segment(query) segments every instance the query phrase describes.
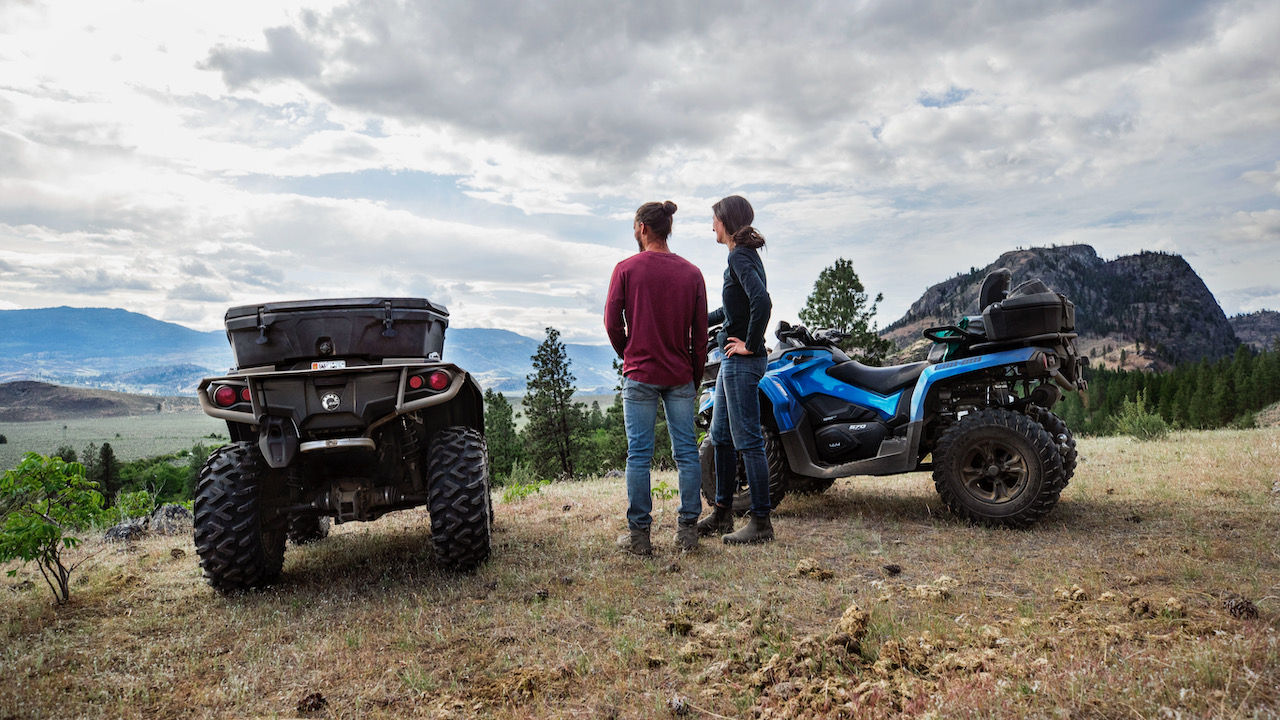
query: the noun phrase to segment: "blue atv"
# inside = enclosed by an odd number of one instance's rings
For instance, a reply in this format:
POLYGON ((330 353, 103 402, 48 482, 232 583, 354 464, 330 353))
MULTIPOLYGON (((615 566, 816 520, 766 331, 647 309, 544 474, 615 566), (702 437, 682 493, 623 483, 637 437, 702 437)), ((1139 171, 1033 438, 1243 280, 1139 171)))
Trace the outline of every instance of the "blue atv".
MULTIPOLYGON (((926 361, 888 367, 872 367, 849 358, 838 346, 849 335, 833 329, 815 331, 781 322, 776 333, 778 345, 769 355, 768 368, 759 385, 765 451, 770 473, 770 500, 774 508, 789 493, 821 493, 839 478, 860 475, 878 476, 932 470, 935 487, 948 508, 963 519, 986 525, 1027 527, 1051 510, 1074 473, 1077 458, 1074 438, 1064 422, 1050 410, 1064 392, 1084 391, 1083 369, 1088 362, 1075 351, 1074 304, 1035 279, 1009 290, 1011 272, 1001 269, 988 275, 978 296, 981 314, 923 332, 934 344, 926 361)), ((709 425, 720 358, 713 349, 702 386, 699 423, 709 425)), ((704 497, 713 503, 715 491, 714 452, 706 439, 700 448, 704 497)), ((744 514, 751 503, 740 461, 733 509, 744 514)))

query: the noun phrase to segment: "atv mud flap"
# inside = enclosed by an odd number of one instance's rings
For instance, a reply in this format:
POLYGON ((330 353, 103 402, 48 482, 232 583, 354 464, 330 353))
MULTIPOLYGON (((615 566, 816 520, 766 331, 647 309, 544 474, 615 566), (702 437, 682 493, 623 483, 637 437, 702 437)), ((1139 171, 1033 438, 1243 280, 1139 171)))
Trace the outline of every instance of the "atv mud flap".
POLYGON ((291 418, 269 416, 264 418, 260 426, 259 439, 259 449, 270 467, 277 469, 287 467, 292 461, 299 448, 299 433, 291 418))

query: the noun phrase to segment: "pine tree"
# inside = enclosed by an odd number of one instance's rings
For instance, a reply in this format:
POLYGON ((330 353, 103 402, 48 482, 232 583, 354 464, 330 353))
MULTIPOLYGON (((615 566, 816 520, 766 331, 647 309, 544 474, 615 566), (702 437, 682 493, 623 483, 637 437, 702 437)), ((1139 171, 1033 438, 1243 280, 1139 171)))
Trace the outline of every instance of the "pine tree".
POLYGON ((89 478, 98 483, 98 488, 108 505, 113 504, 116 496, 121 487, 119 463, 109 442, 104 442, 98 452, 98 459, 95 465, 95 477, 89 478))
POLYGON ((513 466, 521 457, 521 448, 515 425, 515 415, 514 408, 504 395, 491 389, 486 389, 484 396, 485 412, 485 432, 490 461, 491 473, 496 480, 500 480, 509 475, 513 466))
POLYGON ((547 336, 532 357, 534 372, 527 376, 525 405, 528 421, 522 434, 525 451, 535 472, 544 477, 574 478, 585 421, 584 414, 579 406, 573 403, 575 377, 571 372, 566 350, 556 329, 547 327, 547 336))
POLYGON ((841 258, 820 273, 813 290, 799 314, 799 320, 813 330, 820 328, 837 328, 852 335, 840 346, 852 357, 868 364, 881 365, 893 347, 891 342, 878 336, 873 320, 878 304, 883 298, 883 294, 876 294, 874 301, 868 302, 868 295, 850 260, 841 258))

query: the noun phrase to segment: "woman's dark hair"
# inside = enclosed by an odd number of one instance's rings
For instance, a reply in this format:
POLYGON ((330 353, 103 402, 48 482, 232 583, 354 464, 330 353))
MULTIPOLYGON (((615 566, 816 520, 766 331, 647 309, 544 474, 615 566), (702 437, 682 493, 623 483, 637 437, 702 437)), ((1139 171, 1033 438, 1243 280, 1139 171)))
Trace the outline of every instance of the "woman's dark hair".
POLYGON ((670 200, 662 202, 649 202, 642 205, 636 212, 635 221, 646 225, 654 235, 664 240, 670 236, 672 229, 672 215, 677 211, 677 205, 670 200))
POLYGON ((751 226, 754 216, 753 208, 745 198, 737 195, 733 195, 723 198, 713 206, 713 213, 733 239, 734 244, 751 248, 758 248, 764 246, 765 238, 751 226))

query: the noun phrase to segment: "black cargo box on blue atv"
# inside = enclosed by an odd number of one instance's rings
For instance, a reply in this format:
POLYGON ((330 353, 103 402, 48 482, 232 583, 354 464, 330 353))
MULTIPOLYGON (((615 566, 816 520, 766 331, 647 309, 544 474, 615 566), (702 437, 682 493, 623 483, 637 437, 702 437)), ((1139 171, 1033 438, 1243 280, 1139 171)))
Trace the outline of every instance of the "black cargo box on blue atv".
POLYGON ((983 328, 988 341, 1000 341, 1031 337, 1054 333, 1066 333, 1074 331, 1074 304, 1063 295, 1052 291, 1041 281, 1033 280, 1021 284, 1009 293, 1005 299, 993 303, 982 310, 983 328))
POLYGON ((238 368, 285 364, 304 360, 311 362, 318 358, 420 358, 430 361, 441 360, 448 321, 448 310, 423 298, 349 298, 279 302, 233 307, 225 313, 225 326, 238 368))

